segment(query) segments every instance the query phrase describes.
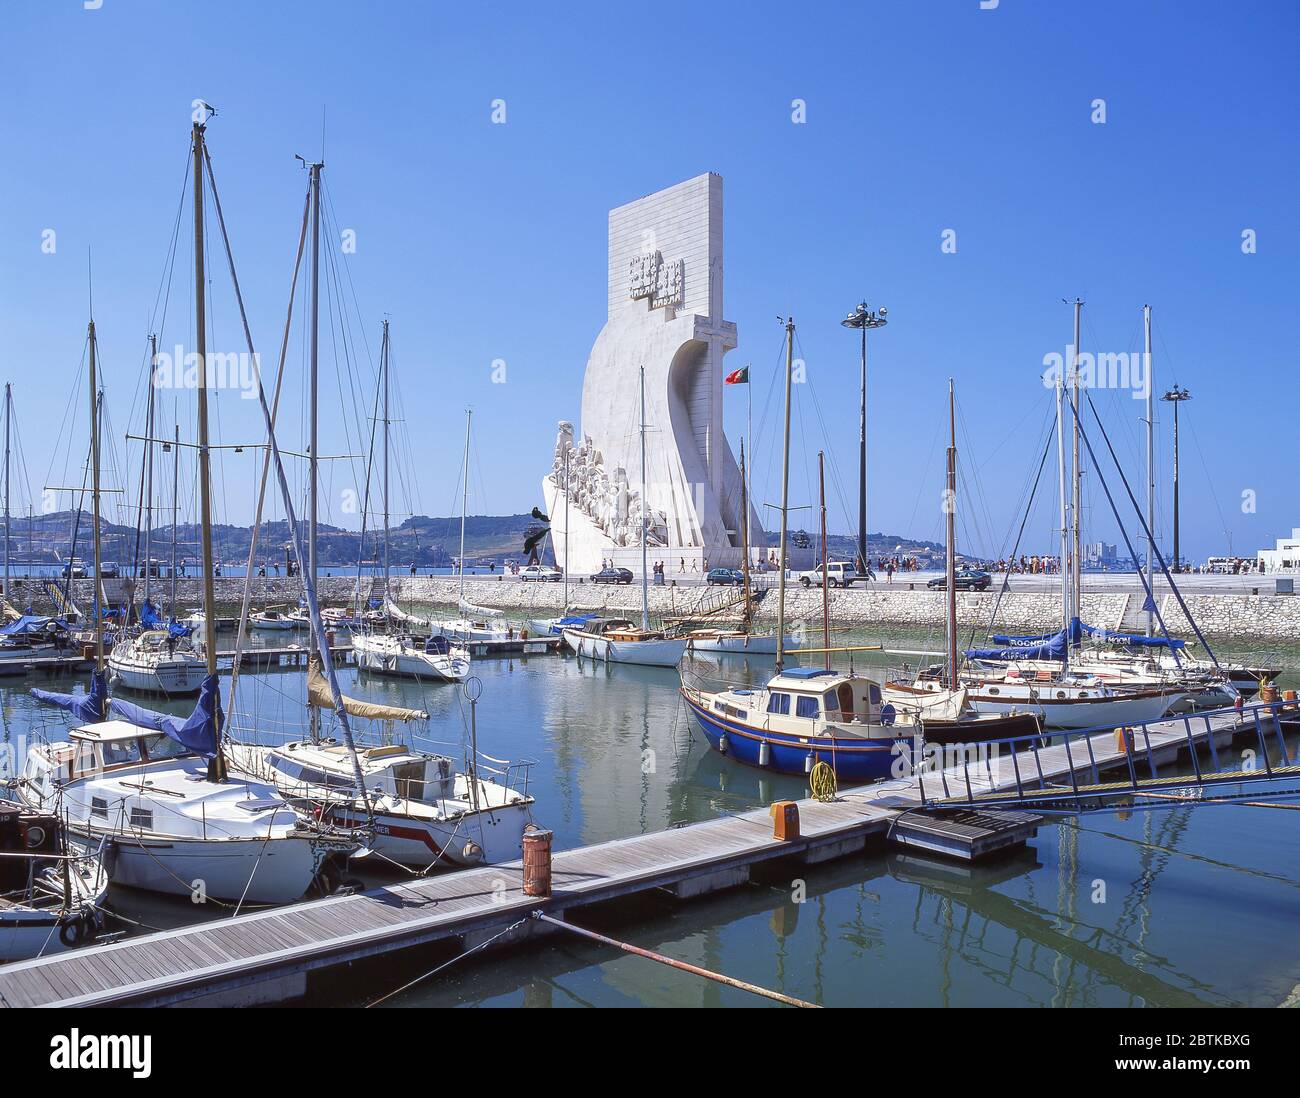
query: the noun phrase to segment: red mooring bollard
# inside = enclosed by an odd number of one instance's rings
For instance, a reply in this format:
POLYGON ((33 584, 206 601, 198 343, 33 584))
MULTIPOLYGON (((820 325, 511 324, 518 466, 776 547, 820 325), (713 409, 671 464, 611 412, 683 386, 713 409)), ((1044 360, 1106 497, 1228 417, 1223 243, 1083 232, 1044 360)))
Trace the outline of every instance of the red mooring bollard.
POLYGON ((539 829, 525 832, 522 838, 523 854, 523 891, 526 896, 535 897, 547 897, 551 896, 552 860, 552 831, 539 829))

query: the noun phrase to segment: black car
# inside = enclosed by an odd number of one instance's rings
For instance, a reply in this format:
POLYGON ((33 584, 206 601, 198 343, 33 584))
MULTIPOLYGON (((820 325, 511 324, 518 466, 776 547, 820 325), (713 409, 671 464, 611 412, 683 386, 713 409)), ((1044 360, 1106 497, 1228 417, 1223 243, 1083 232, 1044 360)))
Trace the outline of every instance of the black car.
MULTIPOLYGON (((961 590, 986 591, 991 585, 992 577, 989 573, 976 569, 961 569, 956 572, 954 578, 954 590, 961 590)), ((946 577, 938 577, 929 581, 927 585, 928 589, 946 589, 946 577)))
POLYGON ((706 577, 706 583, 710 585, 743 585, 743 573, 737 569, 720 567, 709 570, 706 577))
POLYGON ((625 568, 606 568, 590 576, 591 583, 620 584, 631 584, 633 580, 633 573, 625 568))

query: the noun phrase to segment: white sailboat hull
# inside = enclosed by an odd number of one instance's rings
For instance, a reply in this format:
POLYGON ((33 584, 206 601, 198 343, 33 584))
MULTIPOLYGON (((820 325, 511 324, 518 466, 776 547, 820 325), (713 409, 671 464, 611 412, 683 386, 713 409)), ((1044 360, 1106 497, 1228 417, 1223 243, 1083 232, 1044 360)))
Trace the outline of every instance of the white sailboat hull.
POLYGON ((1000 714, 1035 713, 1046 728, 1081 729, 1096 727, 1118 727, 1161 719, 1184 695, 1177 693, 1136 695, 1132 697, 1116 696, 1093 699, 1051 700, 1026 696, 993 697, 972 689, 967 698, 975 712, 1000 714))
POLYGON ((468 654, 454 650, 449 654, 427 653, 389 638, 360 636, 353 638, 353 659, 359 669, 377 674, 394 675, 434 681, 458 682, 465 679, 471 669, 468 654))
POLYGON ((124 659, 112 656, 108 662, 114 684, 125 689, 141 692, 173 695, 197 693, 207 673, 206 664, 195 659, 160 661, 153 664, 124 659))
POLYGON ((676 667, 686 650, 688 643, 687 638, 667 638, 655 640, 617 641, 598 635, 566 630, 564 634, 566 643, 581 658, 590 658, 607 662, 662 667, 676 667))
POLYGON ((96 848, 106 833, 115 847, 107 856, 113 884, 184 897, 202 894, 219 899, 256 904, 285 904, 301 899, 314 881, 330 849, 308 836, 294 838, 279 836, 268 842, 265 838, 200 840, 165 837, 151 838, 131 833, 76 829, 75 825, 68 833, 77 842, 96 848))
MULTIPOLYGON (((432 866, 453 866, 462 867, 507 862, 521 858, 523 833, 530 819, 531 800, 489 809, 446 820, 415 819, 409 816, 376 813, 374 837, 368 843, 376 853, 406 866, 423 869, 432 866), (467 848, 470 842, 482 850, 481 856, 473 847, 467 848)), ((329 812, 329 819, 347 827, 363 827, 366 822, 364 814, 336 808, 329 812)))

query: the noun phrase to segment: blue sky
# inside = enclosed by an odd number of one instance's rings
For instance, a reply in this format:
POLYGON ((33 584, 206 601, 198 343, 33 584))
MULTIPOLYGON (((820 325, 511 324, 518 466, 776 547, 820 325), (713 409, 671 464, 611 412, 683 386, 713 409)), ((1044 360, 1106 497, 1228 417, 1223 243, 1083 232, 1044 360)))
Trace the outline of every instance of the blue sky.
MULTIPOLYGON (((773 382, 782 351, 777 314, 793 313, 807 370, 793 494, 811 502, 817 448, 832 461, 831 530, 855 527, 857 350, 838 320, 861 298, 888 306, 891 325, 872 339, 870 529, 940 537, 945 382, 956 377, 962 427, 962 549, 994 554, 1010 543, 1041 448, 1051 396, 1039 381, 1044 355, 1065 350, 1072 319, 1063 298, 1084 297, 1084 350, 1139 351, 1142 304, 1154 306, 1156 389, 1184 384, 1183 551, 1252 553, 1300 523, 1294 440, 1297 303, 1300 15, 1292 3, 1002 1, 991 11, 972 0, 840 5, 708 4, 653 10, 612 4, 502 5, 104 1, 18 0, 5 5, 0 53, 0 338, 33 488, 59 480, 72 427, 60 428, 80 374, 87 308, 87 249, 93 249, 95 306, 113 431, 140 430, 144 348, 183 183, 192 99, 218 106, 208 137, 259 351, 275 360, 306 181, 295 155, 323 153, 334 227, 356 231, 357 252, 343 258, 359 386, 368 385, 382 316, 390 316, 408 445, 397 511, 455 512, 464 406, 476 409, 471 510, 504 514, 534 505, 560 418, 578 418, 583 367, 605 312, 605 221, 608 208, 710 169, 726 180, 726 315, 740 330, 728 368, 753 362, 757 495, 774 500, 779 469, 773 382), (506 100, 507 124, 491 123, 492 100, 506 100), (943 230, 956 231, 956 254, 940 251, 943 230), (1257 232, 1257 252, 1242 254, 1243 230, 1257 232), (806 123, 792 122, 792 100, 806 101, 806 123), (41 251, 43 230, 56 230, 55 254, 41 251), (493 361, 505 360, 507 383, 492 383, 493 361), (1093 100, 1105 99, 1106 122, 1094 123, 1093 100)), ((355 400, 341 399, 332 337, 324 337, 322 451, 355 452, 355 400)), ((1122 458, 1139 464, 1141 402, 1113 389, 1094 395, 1122 458)), ((252 515, 252 454, 221 457, 220 517, 242 523, 252 515)), ((193 286, 187 224, 182 226, 163 345, 186 339, 193 286)), ((213 325, 217 347, 240 350, 239 326, 213 240, 213 325)), ((256 406, 224 393, 214 403, 222 441, 257 441, 256 406)), ((295 325, 283 441, 301 448, 302 341, 295 325)), ((1168 549, 1170 416, 1159 407, 1159 511, 1168 549)), ((1118 540, 1103 496, 1089 477, 1085 537, 1118 540)), ((1029 550, 1052 547, 1051 484, 1047 481, 1026 533, 1029 550)), ((332 463, 322 513, 343 525, 347 463, 332 463)), ((728 391, 731 437, 744 430, 744 392, 728 391)))

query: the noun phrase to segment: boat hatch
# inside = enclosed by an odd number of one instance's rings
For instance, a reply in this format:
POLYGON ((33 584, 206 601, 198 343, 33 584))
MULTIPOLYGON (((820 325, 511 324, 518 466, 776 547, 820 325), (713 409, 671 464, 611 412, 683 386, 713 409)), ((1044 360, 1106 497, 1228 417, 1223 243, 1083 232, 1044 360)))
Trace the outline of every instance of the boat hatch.
POLYGON ((259 813, 267 810, 276 809, 284 806, 284 802, 276 798, 254 798, 236 802, 236 807, 251 813, 259 813))
POLYGON ((386 758, 396 755, 401 755, 408 754, 407 750, 403 745, 397 744, 378 746, 366 749, 364 753, 368 760, 372 760, 386 758))

